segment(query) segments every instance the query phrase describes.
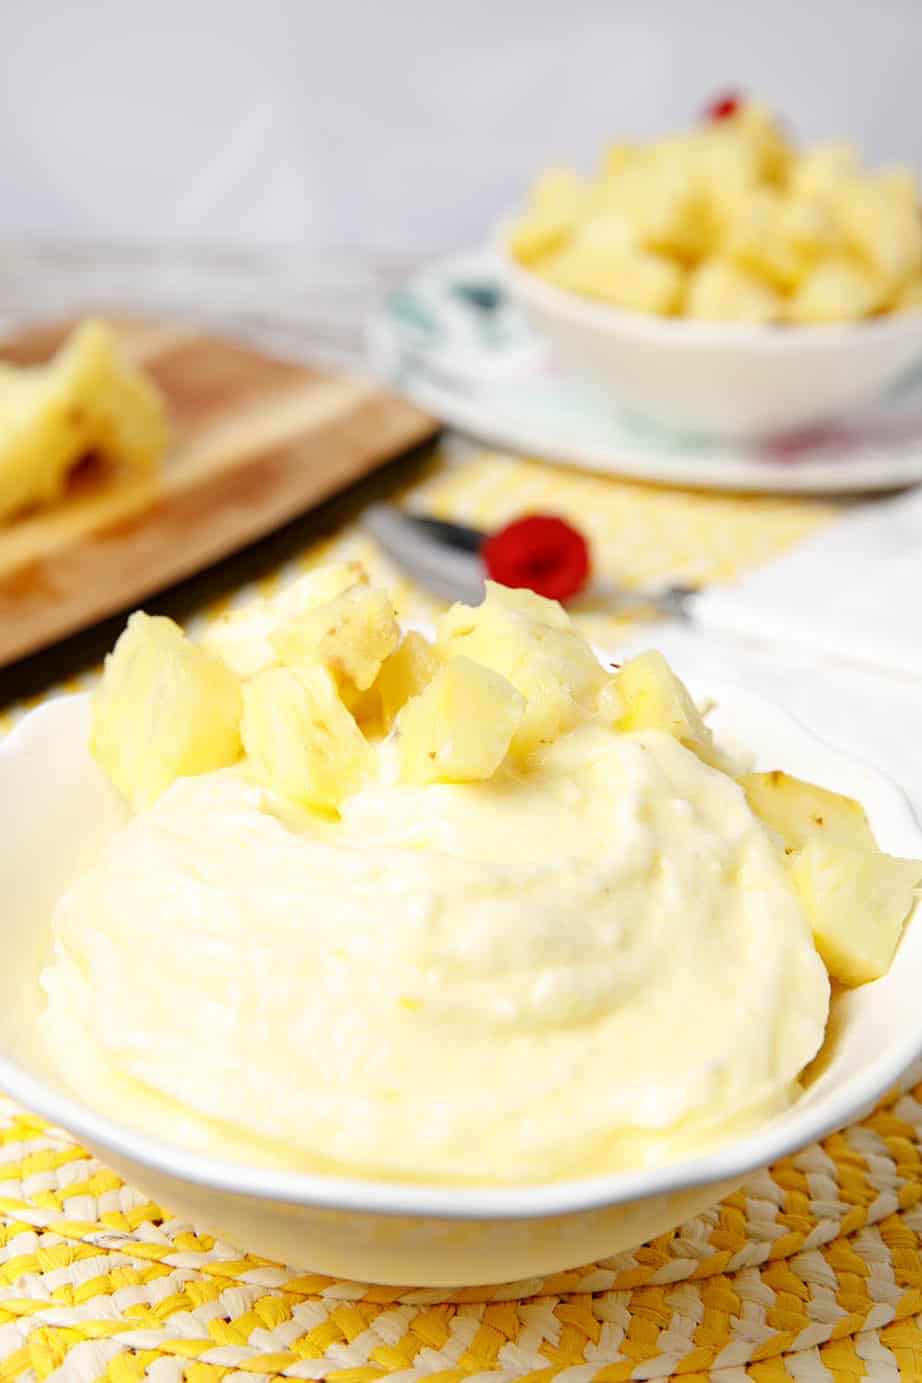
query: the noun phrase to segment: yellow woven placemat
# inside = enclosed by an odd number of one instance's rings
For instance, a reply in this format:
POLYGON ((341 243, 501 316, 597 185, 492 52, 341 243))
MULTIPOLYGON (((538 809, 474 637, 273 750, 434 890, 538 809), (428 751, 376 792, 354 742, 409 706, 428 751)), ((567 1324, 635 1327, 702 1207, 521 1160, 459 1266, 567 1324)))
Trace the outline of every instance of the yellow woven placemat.
MULTIPOLYGON (((93 1159, 69 1136, 0 1098, 0 1379, 178 1383, 239 1383, 276 1378, 332 1379, 340 1383, 431 1379, 446 1383, 496 1383, 519 1378, 577 1383, 676 1377, 702 1381, 922 1379, 922 1062, 870 1117, 760 1174, 713 1210, 634 1252, 540 1280, 450 1292, 362 1285, 298 1272, 251 1257, 178 1222, 93 1159)), ((414 499, 435 511, 487 527, 531 508, 569 514, 590 532, 601 574, 636 584, 664 577, 704 582, 723 579, 792 545, 839 512, 833 504, 665 491, 568 473, 506 457, 487 456, 436 466, 414 488, 414 499)), ((362 556, 377 576, 396 586, 404 614, 429 614, 432 606, 394 573, 352 525, 261 579, 256 589, 270 589, 320 560, 343 554, 362 556)), ((616 637, 619 628, 598 609, 579 616, 599 639, 616 637)), ((207 621, 229 602, 227 598, 196 616, 207 621)))

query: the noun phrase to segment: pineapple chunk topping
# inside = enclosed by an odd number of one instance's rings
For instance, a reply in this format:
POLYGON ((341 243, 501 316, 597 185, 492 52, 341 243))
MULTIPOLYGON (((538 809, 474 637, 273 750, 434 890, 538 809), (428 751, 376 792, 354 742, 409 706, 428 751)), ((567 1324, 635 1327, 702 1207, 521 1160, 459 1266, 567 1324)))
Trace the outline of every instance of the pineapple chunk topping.
POLYGON ((714 767, 722 767, 722 758, 714 743, 712 735, 687 689, 659 652, 649 650, 625 663, 616 677, 616 683, 624 709, 617 727, 627 732, 655 729, 662 730, 677 739, 706 763, 714 767))
POLYGON ((369 766, 371 751, 356 722, 339 697, 335 684, 325 667, 314 665, 296 671, 286 668, 271 668, 261 672, 243 686, 244 705, 241 732, 250 767, 261 781, 282 796, 306 806, 336 809, 342 800, 360 786, 369 766))
POLYGON ((177 778, 207 772, 232 764, 240 755, 241 692, 238 679, 219 658, 188 640, 173 620, 135 612, 106 662, 102 682, 93 703, 90 749, 115 786, 136 809, 148 806, 177 778))
POLYGON ((778 771, 745 775, 740 781, 753 811, 780 837, 789 865, 790 876, 812 928, 815 943, 831 975, 848 986, 880 978, 888 970, 922 878, 922 862, 895 858, 880 851, 863 808, 857 801, 778 771))
POLYGON ((270 639, 283 666, 295 666, 319 663, 327 667, 347 697, 371 687, 384 661, 398 647, 400 632, 391 600, 384 591, 356 586, 327 602, 295 615, 278 626, 270 639))
POLYGON ((526 714, 526 700, 508 680, 491 669, 462 656, 452 657, 420 693, 407 703, 397 720, 401 780, 419 785, 434 782, 469 782, 490 779, 506 757, 511 741, 526 714))
POLYGON ((404 704, 424 690, 437 671, 439 663, 430 643, 418 631, 409 631, 398 648, 382 663, 375 685, 380 698, 380 709, 383 728, 389 731, 404 704))
POLYGON ((860 850, 875 849, 876 843, 864 810, 857 801, 804 781, 778 770, 748 774, 739 779, 753 811, 780 836, 787 851, 792 852, 803 847, 813 836, 820 835, 835 839, 845 846, 860 850))
POLYGON ((596 706, 601 690, 610 678, 561 605, 527 591, 509 589, 488 581, 486 598, 478 608, 455 604, 439 622, 437 650, 445 658, 462 655, 500 674, 525 698, 525 710, 512 740, 511 751, 515 760, 523 764, 533 752, 575 726, 579 719, 596 706))

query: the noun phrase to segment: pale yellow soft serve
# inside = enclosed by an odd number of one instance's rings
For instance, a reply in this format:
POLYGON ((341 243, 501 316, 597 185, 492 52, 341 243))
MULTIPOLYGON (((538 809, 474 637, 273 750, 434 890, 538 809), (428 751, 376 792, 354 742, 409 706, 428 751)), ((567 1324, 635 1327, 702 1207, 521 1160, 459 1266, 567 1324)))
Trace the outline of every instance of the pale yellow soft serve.
POLYGON ((55 951, 45 974, 48 1036, 74 1087, 117 1118, 211 1153, 296 1168, 425 1180, 533 1180, 671 1160, 784 1103, 824 1039, 829 983, 776 846, 735 783, 660 730, 629 734, 585 722, 537 754, 527 769, 504 768, 487 783, 410 785, 395 782, 388 742, 377 747, 378 778, 344 801, 338 821, 294 809, 236 767, 179 780, 113 838, 97 865, 62 898, 54 917, 55 951))

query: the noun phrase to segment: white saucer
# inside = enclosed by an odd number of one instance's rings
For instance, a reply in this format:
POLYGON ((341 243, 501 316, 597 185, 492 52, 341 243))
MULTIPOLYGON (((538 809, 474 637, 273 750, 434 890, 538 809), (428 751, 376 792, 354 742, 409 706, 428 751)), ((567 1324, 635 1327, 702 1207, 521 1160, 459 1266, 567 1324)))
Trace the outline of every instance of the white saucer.
POLYGON ((481 250, 443 258, 420 271, 391 298, 367 328, 371 367, 388 383, 452 426, 495 446, 603 473, 696 488, 801 493, 837 493, 895 489, 922 481, 922 371, 870 411, 780 444, 724 442, 669 430, 651 421, 618 413, 558 367, 545 343, 534 334, 503 292, 501 270, 491 251, 481 250))

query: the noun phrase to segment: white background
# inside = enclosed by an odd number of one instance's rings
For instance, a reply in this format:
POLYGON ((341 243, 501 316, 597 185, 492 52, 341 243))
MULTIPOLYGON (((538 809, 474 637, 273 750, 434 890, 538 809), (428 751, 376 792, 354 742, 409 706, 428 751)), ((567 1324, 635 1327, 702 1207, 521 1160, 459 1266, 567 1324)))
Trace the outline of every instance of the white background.
POLYGON ((684 124, 710 93, 732 82, 757 92, 784 112, 804 137, 845 135, 878 160, 909 159, 922 167, 922 4, 915 0, 630 0, 229 0, 0 0, 0 238, 79 236, 427 250, 472 243, 516 195, 531 170, 552 158, 588 159, 606 139, 684 124))

